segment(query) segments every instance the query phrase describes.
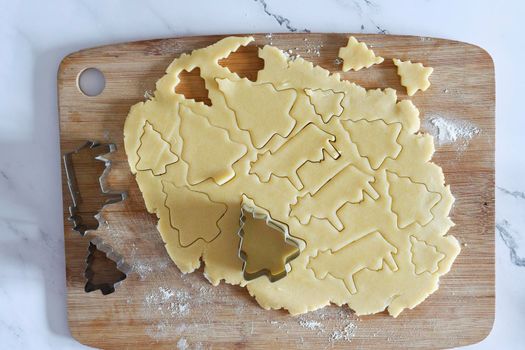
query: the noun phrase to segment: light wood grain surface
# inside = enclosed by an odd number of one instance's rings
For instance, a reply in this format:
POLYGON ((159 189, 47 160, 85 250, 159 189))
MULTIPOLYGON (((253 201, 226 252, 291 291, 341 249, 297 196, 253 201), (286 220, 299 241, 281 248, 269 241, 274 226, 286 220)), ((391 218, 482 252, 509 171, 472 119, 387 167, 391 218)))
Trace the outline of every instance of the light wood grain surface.
MULTIPOLYGON (((396 320, 385 313, 358 318, 346 308, 331 307, 299 317, 291 317, 285 311, 263 311, 243 288, 223 284, 215 288, 208 284, 200 271, 183 277, 169 258, 155 227, 156 218, 146 212, 141 194, 129 170, 123 146, 122 127, 130 106, 144 99, 145 91, 154 91, 154 84, 171 61, 182 53, 211 44, 223 36, 188 37, 137 42, 95 48, 71 54, 62 61, 58 76, 61 146, 62 153, 71 151, 87 140, 116 143, 118 151, 110 155, 114 165, 107 179, 109 188, 128 192, 126 201, 105 207, 101 227, 84 238, 71 230, 68 207, 71 203, 63 171, 64 219, 69 324, 73 336, 84 344, 104 349, 149 348, 154 347, 172 349, 185 343, 191 348, 335 348, 353 347, 361 349, 390 348, 445 348, 479 342, 490 332, 494 317, 494 114, 495 94, 493 61, 485 51, 473 45, 440 39, 400 36, 359 34, 354 36, 371 45, 376 53, 386 58, 383 64, 356 72, 343 73, 343 77, 369 88, 395 87, 400 99, 407 97, 390 58, 410 59, 435 68, 430 89, 411 98, 424 117, 434 114, 470 122, 482 130, 462 152, 453 144, 439 146, 433 160, 442 167, 456 200, 451 216, 456 225, 449 231, 463 243, 462 250, 450 273, 441 279, 439 290, 413 310, 406 310, 396 320), (98 236, 121 256, 133 269, 113 293, 105 296, 98 291, 86 293, 84 273, 89 240, 98 236), (104 73, 107 85, 101 95, 87 98, 77 87, 77 75, 88 67, 96 67, 104 73), (350 342, 337 338, 346 329, 355 332, 350 342)), ((271 39, 260 33, 253 45, 272 44, 286 50, 291 49, 303 57, 332 71, 341 69, 335 61, 339 47, 346 44, 348 34, 273 34, 271 39)), ((256 50, 249 48, 224 63, 250 76, 261 66, 255 55, 256 50)), ((76 167, 80 183, 94 174, 87 163, 76 167)), ((87 186, 82 196, 85 201, 97 196, 97 188, 87 186)), ((189 77, 185 83, 189 94, 199 95, 199 89, 191 90, 196 80, 189 77)))

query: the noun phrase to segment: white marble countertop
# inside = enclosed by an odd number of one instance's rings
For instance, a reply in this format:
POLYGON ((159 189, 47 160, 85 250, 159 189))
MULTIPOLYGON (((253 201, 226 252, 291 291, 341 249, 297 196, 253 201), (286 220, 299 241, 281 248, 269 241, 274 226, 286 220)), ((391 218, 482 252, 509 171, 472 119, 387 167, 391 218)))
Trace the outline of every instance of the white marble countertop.
POLYGON ((0 206, 0 338, 4 349, 61 349, 84 348, 69 336, 66 315, 60 164, 56 96, 56 72, 60 60, 71 51, 98 45, 134 40, 189 35, 225 33, 276 32, 308 30, 314 32, 350 32, 408 34, 446 38, 473 43, 486 49, 495 60, 497 95, 497 204, 496 247, 497 283, 496 319, 492 333, 481 343, 470 347, 474 349, 513 349, 525 346, 523 331, 525 320, 525 160, 523 155, 525 122, 521 93, 525 90, 525 71, 521 66, 525 56, 522 21, 525 17, 525 2, 518 0, 505 2, 489 1, 430 1, 329 0, 325 1, 225 0, 218 2, 195 0, 190 2, 174 1, 11 1, 3 0, 0 9, 0 106, 0 206))

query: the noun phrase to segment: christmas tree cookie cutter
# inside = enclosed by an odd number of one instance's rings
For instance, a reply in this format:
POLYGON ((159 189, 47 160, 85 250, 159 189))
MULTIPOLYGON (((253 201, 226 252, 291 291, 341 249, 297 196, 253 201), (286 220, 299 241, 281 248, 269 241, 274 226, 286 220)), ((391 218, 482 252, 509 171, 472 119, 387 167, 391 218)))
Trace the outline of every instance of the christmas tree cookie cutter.
POLYGON ((273 219, 267 210, 256 205, 252 200, 243 194, 241 206, 240 225, 238 232, 240 238, 238 256, 243 262, 242 268, 244 280, 249 281, 265 275, 271 282, 275 282, 285 277, 292 270, 290 262, 298 257, 304 248, 305 243, 290 235, 288 226, 284 223, 273 219), (254 240, 247 236, 246 228, 255 229, 259 228, 259 233, 263 235, 254 240), (282 244, 280 250, 271 244, 277 241, 282 244), (270 235, 274 235, 272 239, 268 239, 270 235), (251 226, 250 221, 255 224, 251 226))
POLYGON ((121 255, 114 251, 112 247, 104 243, 100 237, 95 237, 89 242, 88 253, 86 260, 86 267, 84 272, 84 276, 86 280, 84 291, 87 293, 98 290, 104 295, 110 294, 115 292, 115 288, 123 282, 131 271, 131 267, 126 263, 121 255), (101 258, 96 256, 97 251, 104 256, 105 260, 104 264, 97 264, 96 260, 101 258))

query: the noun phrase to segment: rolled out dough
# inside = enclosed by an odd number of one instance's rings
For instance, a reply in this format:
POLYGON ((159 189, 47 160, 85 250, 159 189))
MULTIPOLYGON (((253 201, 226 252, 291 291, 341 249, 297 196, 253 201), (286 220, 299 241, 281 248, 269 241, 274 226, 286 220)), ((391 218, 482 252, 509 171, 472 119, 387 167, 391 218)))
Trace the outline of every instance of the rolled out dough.
POLYGON ((250 37, 228 37, 210 46, 176 58, 157 83, 153 97, 132 106, 124 126, 124 141, 130 167, 143 194, 147 209, 159 217, 158 228, 170 256, 183 273, 193 272, 203 263, 205 276, 214 285, 224 282, 244 286, 264 309, 286 308, 291 314, 301 314, 330 304, 347 305, 359 315, 381 312, 386 308, 396 318, 405 308, 413 308, 437 290, 440 277, 447 273, 460 250, 458 241, 447 233, 452 224, 449 213, 454 200, 440 167, 429 161, 434 151, 433 137, 419 132, 419 112, 410 100, 398 101, 394 89, 366 90, 299 57, 292 59, 277 48, 267 45, 258 50, 265 64, 254 83, 219 65, 218 60, 254 40, 250 37), (290 234, 303 242, 299 256, 290 262, 291 269, 284 278, 272 283, 265 275, 249 281, 244 280, 239 250, 239 217, 242 196, 248 196, 276 220, 287 225, 290 234), (180 72, 198 67, 208 89, 211 106, 189 99, 175 92, 180 72))

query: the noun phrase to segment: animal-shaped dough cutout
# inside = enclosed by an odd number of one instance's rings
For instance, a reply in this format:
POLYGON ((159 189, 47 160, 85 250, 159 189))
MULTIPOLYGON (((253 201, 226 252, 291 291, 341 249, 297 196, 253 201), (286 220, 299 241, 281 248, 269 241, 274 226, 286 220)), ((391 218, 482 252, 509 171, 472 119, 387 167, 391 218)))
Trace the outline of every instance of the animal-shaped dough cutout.
POLYGON ((370 184, 375 181, 373 177, 361 171, 353 165, 349 165, 338 173, 321 187, 318 191, 313 194, 308 192, 302 197, 298 197, 296 203, 291 205, 291 210, 290 215, 297 217, 302 224, 307 224, 312 216, 322 219, 326 219, 339 231, 343 230, 343 225, 337 215, 337 211, 346 203, 356 203, 362 201, 364 197, 364 192, 368 193, 372 198, 377 199, 379 195, 370 184))
POLYGON ((232 179, 235 175, 232 165, 246 153, 247 146, 232 141, 229 137, 228 131, 210 124, 206 117, 196 114, 187 107, 181 106, 179 112, 181 120, 180 133, 183 140, 182 153, 183 160, 188 163, 189 167, 188 172, 188 182, 191 184, 196 184, 211 178, 218 184, 221 185, 232 179))
POLYGON ((434 273, 438 270, 438 263, 445 258, 445 255, 440 252, 433 246, 428 244, 424 241, 412 236, 410 238, 411 244, 412 262, 415 267, 415 273, 419 275, 425 272, 434 273))
POLYGON ((417 223, 422 226, 427 225, 433 218, 432 209, 440 200, 440 193, 430 192, 424 184, 414 182, 409 178, 405 177, 401 177, 396 174, 391 172, 387 172, 387 176, 389 184, 389 193, 392 198, 392 210, 397 216, 397 220, 399 228, 404 228, 414 223, 417 223))
POLYGON ((344 97, 344 93, 339 92, 335 92, 331 90, 323 90, 319 89, 315 90, 309 89, 305 89, 305 93, 309 96, 310 103, 314 106, 315 112, 320 115, 324 123, 328 123, 333 116, 338 116, 342 113, 343 109, 341 103, 344 97))
POLYGON ((425 91, 430 87, 430 83, 429 78, 433 71, 433 67, 425 67, 420 63, 412 63, 410 60, 406 61, 402 61, 398 59, 393 59, 394 64, 397 66, 397 73, 401 78, 401 84, 406 88, 408 96, 413 96, 418 90, 425 91))
POLYGON ((399 135, 402 127, 400 123, 394 123, 388 124, 381 120, 369 121, 365 120, 353 121, 350 120, 341 122, 348 132, 352 141, 355 143, 361 156, 366 157, 374 170, 380 168, 386 158, 390 158, 395 159, 401 151, 402 147, 397 141, 399 135))
POLYGON ((397 252, 397 248, 388 242, 380 232, 374 232, 335 251, 329 250, 319 252, 317 256, 310 259, 307 267, 313 270, 317 278, 321 279, 325 279, 328 274, 338 279, 343 280, 349 292, 353 294, 357 293, 358 289, 354 281, 353 276, 358 272, 364 269, 377 270, 383 269, 385 265, 393 271, 397 271, 398 267, 393 257, 397 252))
POLYGON ((382 63, 384 60, 383 58, 375 55, 373 50, 369 49, 365 43, 359 42, 354 36, 350 36, 346 47, 340 47, 338 56, 343 60, 343 65, 342 70, 346 72, 352 69, 353 70, 358 71, 363 68, 368 68, 373 65, 382 63))
POLYGON ((274 134, 278 134, 284 137, 288 135, 296 123, 294 119, 289 115, 297 94, 295 90, 289 89, 277 91, 272 84, 256 84, 246 79, 235 81, 224 79, 218 79, 217 82, 221 91, 224 95, 228 105, 235 113, 239 128, 249 132, 254 147, 260 148, 266 144, 274 134))
POLYGON ((350 161, 341 157, 334 159, 330 157, 326 157, 322 162, 308 162, 299 168, 297 172, 300 179, 304 187, 304 189, 311 193, 315 193, 331 179, 337 175, 342 170, 350 164, 350 161))
POLYGON ((307 161, 314 162, 322 161, 324 157, 324 150, 331 157, 335 159, 339 157, 338 151, 331 143, 336 141, 334 136, 322 130, 313 123, 308 124, 294 136, 290 138, 274 152, 268 151, 258 156, 257 160, 253 163, 250 172, 257 174, 261 181, 268 182, 272 174, 279 177, 287 177, 296 189, 301 189, 303 186, 297 174, 298 168, 307 161))
POLYGON ((178 161, 178 156, 170 150, 171 145, 163 139, 161 134, 153 128, 153 127, 149 122, 145 122, 142 135, 141 135, 140 140, 141 144, 137 151, 139 158, 136 166, 137 170, 145 171, 150 169, 156 176, 166 173, 166 166, 174 163, 178 161))
POLYGON ((170 224, 178 233, 180 246, 187 247, 199 240, 203 240, 208 243, 215 239, 221 232, 218 224, 219 220, 223 217, 227 209, 226 204, 212 201, 207 194, 192 190, 186 186, 179 187, 167 181, 163 181, 163 191, 166 196, 165 205, 169 210, 170 224))

